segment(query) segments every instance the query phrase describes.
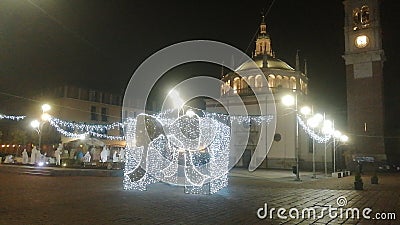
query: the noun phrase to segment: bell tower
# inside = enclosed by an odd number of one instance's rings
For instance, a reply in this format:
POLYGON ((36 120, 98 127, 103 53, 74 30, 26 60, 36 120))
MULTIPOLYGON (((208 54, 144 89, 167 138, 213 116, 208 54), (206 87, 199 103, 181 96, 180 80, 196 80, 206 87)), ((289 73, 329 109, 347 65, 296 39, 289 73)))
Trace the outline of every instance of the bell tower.
POLYGON ((255 57, 259 55, 267 55, 272 56, 271 40, 268 34, 267 33, 267 27, 265 22, 265 18, 266 17, 262 16, 262 21, 260 25, 260 31, 258 35, 258 37, 256 41, 256 46, 254 54, 255 57))
POLYGON ((384 136, 384 113, 383 80, 383 64, 385 57, 382 45, 380 18, 379 0, 344 0, 345 20, 344 26, 345 48, 344 58, 346 67, 347 95, 347 106, 348 130, 351 136, 351 141, 354 145, 354 156, 363 156, 374 157, 376 162, 386 159, 384 136))

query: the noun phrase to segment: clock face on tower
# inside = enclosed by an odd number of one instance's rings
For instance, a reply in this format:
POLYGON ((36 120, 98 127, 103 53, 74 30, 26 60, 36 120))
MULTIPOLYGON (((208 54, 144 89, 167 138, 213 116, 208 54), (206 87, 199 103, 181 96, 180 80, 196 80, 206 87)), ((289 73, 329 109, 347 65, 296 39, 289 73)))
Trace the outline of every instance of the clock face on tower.
POLYGON ((355 44, 357 48, 362 48, 366 47, 369 43, 369 38, 365 35, 361 35, 357 36, 355 40, 355 44))

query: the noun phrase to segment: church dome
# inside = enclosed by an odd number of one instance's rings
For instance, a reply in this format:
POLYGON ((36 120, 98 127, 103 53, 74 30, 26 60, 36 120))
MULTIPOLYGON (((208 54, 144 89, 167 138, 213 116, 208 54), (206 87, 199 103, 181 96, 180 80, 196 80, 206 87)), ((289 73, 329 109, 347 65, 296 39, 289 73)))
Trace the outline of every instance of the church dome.
POLYGON ((296 69, 295 69, 285 62, 275 57, 275 55, 271 47, 271 38, 267 33, 266 24, 263 19, 259 29, 260 32, 256 41, 252 59, 244 62, 232 72, 225 74, 222 78, 221 91, 221 95, 229 95, 233 94, 246 95, 254 95, 255 92, 264 93, 268 89, 274 93, 280 90, 302 91, 305 95, 307 94, 308 78, 300 70, 300 65, 298 51, 296 55, 296 69))
POLYGON ((255 67, 254 63, 256 64, 258 68, 262 68, 275 69, 284 70, 295 71, 295 69, 293 68, 285 62, 279 59, 272 57, 268 56, 266 62, 267 62, 267 66, 266 67, 263 65, 264 59, 263 61, 263 56, 260 56, 256 57, 252 60, 250 60, 244 63, 237 68, 236 71, 242 71, 252 69, 256 68, 255 67))

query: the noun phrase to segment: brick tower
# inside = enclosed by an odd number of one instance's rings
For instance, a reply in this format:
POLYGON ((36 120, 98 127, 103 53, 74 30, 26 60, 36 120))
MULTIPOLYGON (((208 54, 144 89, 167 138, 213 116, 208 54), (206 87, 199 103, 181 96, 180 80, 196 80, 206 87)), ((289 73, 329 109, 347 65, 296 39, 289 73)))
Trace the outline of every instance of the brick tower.
POLYGON ((374 157, 375 161, 386 160, 384 136, 384 108, 383 85, 383 63, 385 59, 382 43, 380 19, 379 0, 343 0, 345 12, 344 34, 345 38, 345 53, 343 57, 345 61, 346 69, 347 91, 347 105, 348 126, 352 145, 353 143, 353 157, 374 157))

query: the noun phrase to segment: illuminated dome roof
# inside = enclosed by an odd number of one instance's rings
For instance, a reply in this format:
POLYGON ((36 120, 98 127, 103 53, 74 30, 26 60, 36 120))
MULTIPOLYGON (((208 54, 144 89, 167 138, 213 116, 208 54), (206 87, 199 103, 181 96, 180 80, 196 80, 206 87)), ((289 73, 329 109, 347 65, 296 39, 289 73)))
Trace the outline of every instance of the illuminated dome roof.
MULTIPOLYGON (((272 57, 268 56, 267 59, 267 68, 272 69, 277 69, 294 71, 295 69, 293 68, 285 62, 279 59, 272 57)), ((236 71, 240 71, 245 70, 254 69, 254 64, 253 62, 254 61, 256 65, 260 68, 263 68, 263 56, 257 56, 259 57, 255 57, 252 61, 250 60, 244 63, 237 68, 236 71)))

